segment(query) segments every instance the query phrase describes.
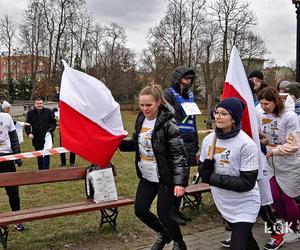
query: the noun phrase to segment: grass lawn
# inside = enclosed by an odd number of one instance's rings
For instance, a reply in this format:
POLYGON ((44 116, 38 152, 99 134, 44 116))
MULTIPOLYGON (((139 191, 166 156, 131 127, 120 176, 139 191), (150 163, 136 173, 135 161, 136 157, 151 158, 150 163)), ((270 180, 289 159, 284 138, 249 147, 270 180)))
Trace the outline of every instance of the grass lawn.
MULTIPOLYGON (((108 226, 99 227, 99 212, 93 212, 26 223, 26 230, 23 232, 18 232, 11 226, 9 226, 9 238, 8 245, 9 249, 77 249, 132 249, 138 246, 144 245, 152 241, 154 234, 139 221, 134 215, 132 206, 128 206, 119 208, 119 215, 117 221, 117 232, 115 232, 108 226)), ((37 207, 75 201, 79 201, 85 198, 84 181, 74 181, 68 182, 27 186, 20 187, 21 207, 26 208, 37 207)), ((134 164, 134 153, 121 153, 116 152, 113 158, 118 174, 115 180, 117 188, 118 195, 134 198, 138 179, 136 176, 134 164)), ((203 209, 200 211, 186 211, 194 219, 187 226, 183 228, 183 234, 189 234, 196 230, 201 231, 221 225, 221 219, 212 203, 210 194, 205 194, 203 209)), ((122 114, 124 125, 130 136, 132 133, 136 114, 125 110, 122 114)), ((17 171, 33 170, 37 168, 36 158, 23 160, 23 165, 17 171)), ((4 189, 0 189, 0 211, 10 211, 8 200, 4 189)), ((30 141, 24 137, 25 141, 21 146, 23 152, 34 151, 30 141)), ((60 163, 58 154, 51 157, 50 168, 57 168, 60 163)), ((76 155, 76 166, 87 166, 90 164, 76 155)), ((204 117, 198 117, 198 129, 205 129, 203 121, 204 117)), ((59 147, 59 137, 58 132, 56 129, 54 146, 59 147)), ((192 175, 196 172, 196 168, 191 168, 192 175)), ((67 162, 69 156, 67 153, 67 162)), ((155 212, 155 206, 153 208, 155 212)))

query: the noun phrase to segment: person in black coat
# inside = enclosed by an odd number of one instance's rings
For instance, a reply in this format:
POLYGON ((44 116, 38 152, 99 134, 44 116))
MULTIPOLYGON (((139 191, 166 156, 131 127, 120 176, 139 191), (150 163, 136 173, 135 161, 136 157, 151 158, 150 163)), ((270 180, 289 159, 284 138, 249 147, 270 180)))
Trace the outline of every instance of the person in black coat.
POLYGON ((136 119, 134 136, 130 140, 126 139, 121 142, 120 147, 120 151, 135 151, 136 155, 135 162, 137 174, 140 179, 136 193, 135 204, 135 213, 137 217, 153 230, 158 233, 158 237, 151 249, 156 250, 162 249, 168 242, 174 241, 173 249, 178 250, 185 250, 186 246, 184 241, 178 224, 171 216, 171 211, 175 197, 182 196, 188 183, 189 169, 187 162, 183 144, 178 127, 174 118, 172 107, 164 100, 162 92, 158 86, 154 85, 145 88, 140 92, 139 99, 141 111, 136 119), (150 211, 151 204, 157 195, 157 211, 158 217, 150 211))
MULTIPOLYGON (((187 116, 182 106, 183 103, 194 103, 194 96, 191 88, 195 78, 196 78, 195 71, 188 67, 184 66, 179 66, 174 70, 171 81, 171 87, 165 91, 165 97, 168 102, 174 108, 175 112, 175 118, 178 126, 180 130, 181 136, 183 140, 187 156, 188 162, 189 167, 197 165, 196 156, 199 149, 199 143, 196 123, 196 119, 195 115, 187 116)), ((191 220, 182 213, 181 213, 179 209, 182 197, 177 197, 174 202, 174 208, 172 212, 174 219, 181 225, 185 225, 187 220, 191 220)))
MULTIPOLYGON (((25 131, 28 137, 28 138, 32 140, 32 144, 36 150, 44 150, 45 138, 47 132, 53 133, 56 127, 56 120, 53 113, 50 109, 44 107, 42 98, 37 98, 34 103, 34 109, 30 110, 27 114, 26 123, 28 123, 32 126, 26 126, 25 131)), ((49 169, 50 160, 50 156, 43 156, 45 157, 39 156, 41 157, 37 157, 38 166, 38 170, 49 169)))

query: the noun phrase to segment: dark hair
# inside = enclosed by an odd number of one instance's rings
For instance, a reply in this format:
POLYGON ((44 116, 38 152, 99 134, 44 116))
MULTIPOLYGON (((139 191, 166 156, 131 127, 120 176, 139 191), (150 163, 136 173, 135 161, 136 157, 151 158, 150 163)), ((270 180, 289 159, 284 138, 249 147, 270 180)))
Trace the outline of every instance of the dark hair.
POLYGON ((42 101, 41 100, 43 101, 44 100, 40 97, 36 97, 34 100, 34 102, 38 101, 42 101))
POLYGON ((275 103, 275 107, 273 111, 273 113, 277 116, 279 116, 282 112, 284 109, 284 101, 275 88, 271 87, 267 87, 263 89, 258 93, 258 99, 259 101, 263 99, 264 99, 270 102, 274 102, 275 103))
POLYGON ((163 92, 160 85, 150 85, 152 86, 148 86, 142 89, 139 94, 140 96, 143 95, 149 95, 153 96, 156 102, 161 102, 161 104, 166 104, 167 102, 165 98, 164 97, 163 92))

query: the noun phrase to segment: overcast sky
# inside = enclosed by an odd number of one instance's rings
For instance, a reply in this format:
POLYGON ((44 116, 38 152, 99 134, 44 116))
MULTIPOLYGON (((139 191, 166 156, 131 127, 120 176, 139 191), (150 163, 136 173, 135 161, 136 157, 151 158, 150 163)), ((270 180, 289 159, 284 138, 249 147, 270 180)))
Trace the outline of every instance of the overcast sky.
MULTIPOLYGON (((164 15, 166 8, 164 0, 86 0, 88 9, 92 12, 98 23, 102 25, 106 25, 112 22, 116 22, 126 28, 128 39, 128 46, 133 49, 139 52, 146 47, 146 42, 145 38, 150 28, 158 24, 160 19, 164 15)), ((264 39, 268 50, 272 53, 266 56, 269 59, 274 58, 277 65, 284 66, 288 66, 291 61, 295 61, 296 19, 295 8, 291 0, 250 0, 252 10, 256 16, 258 24, 254 30, 264 39)), ((20 20, 21 15, 27 4, 27 0, 0 0, 0 16, 7 14, 15 17, 17 21, 20 20)))

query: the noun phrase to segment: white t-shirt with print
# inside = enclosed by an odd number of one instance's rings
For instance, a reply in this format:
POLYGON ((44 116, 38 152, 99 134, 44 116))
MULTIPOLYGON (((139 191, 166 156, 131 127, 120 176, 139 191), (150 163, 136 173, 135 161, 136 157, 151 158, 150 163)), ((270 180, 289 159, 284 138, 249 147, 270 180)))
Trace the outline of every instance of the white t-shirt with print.
MULTIPOLYGON (((215 173, 222 175, 239 176, 241 171, 249 171, 258 169, 258 149, 255 143, 246 133, 241 130, 237 136, 227 139, 217 139, 214 157, 215 161, 215 173)), ((261 204, 259 191, 257 183, 252 190, 245 192, 237 192, 216 187, 211 186, 211 190, 215 204, 222 215, 226 220, 232 223, 241 222, 246 222, 255 223, 259 209, 261 204)), ((214 132, 204 138, 201 151, 200 160, 202 162, 207 158, 213 141, 214 132)))
POLYGON ((140 132, 138 138, 138 144, 139 148, 140 160, 138 163, 138 165, 143 177, 148 180, 152 182, 159 182, 159 178, 156 160, 154 154, 151 141, 153 130, 155 125, 156 119, 150 120, 146 118, 145 118, 140 132))
MULTIPOLYGON (((291 155, 275 156, 271 157, 268 162, 269 177, 275 176, 277 182, 284 193, 291 197, 296 197, 300 195, 300 170, 299 166, 300 158, 300 148, 296 153, 291 155)), ((286 137, 291 133, 296 132, 300 130, 299 126, 298 117, 294 111, 290 111, 284 112, 278 117, 273 114, 265 114, 262 110, 258 115, 259 121, 260 131, 266 134, 269 140, 268 150, 273 148, 277 145, 281 145, 286 143, 286 137)))
POLYGON ((296 113, 292 111, 288 111, 283 113, 279 116, 278 117, 273 114, 265 114, 262 109, 258 114, 259 124, 259 128, 262 133, 266 134, 269 140, 269 146, 273 146, 280 145, 284 144, 286 141, 286 136, 293 132, 298 131, 300 130, 298 120, 296 113))
POLYGON ((10 132, 16 129, 14 125, 13 121, 10 115, 6 113, 0 113, 0 153, 12 153, 11 144, 10 140, 9 133, 10 132))

